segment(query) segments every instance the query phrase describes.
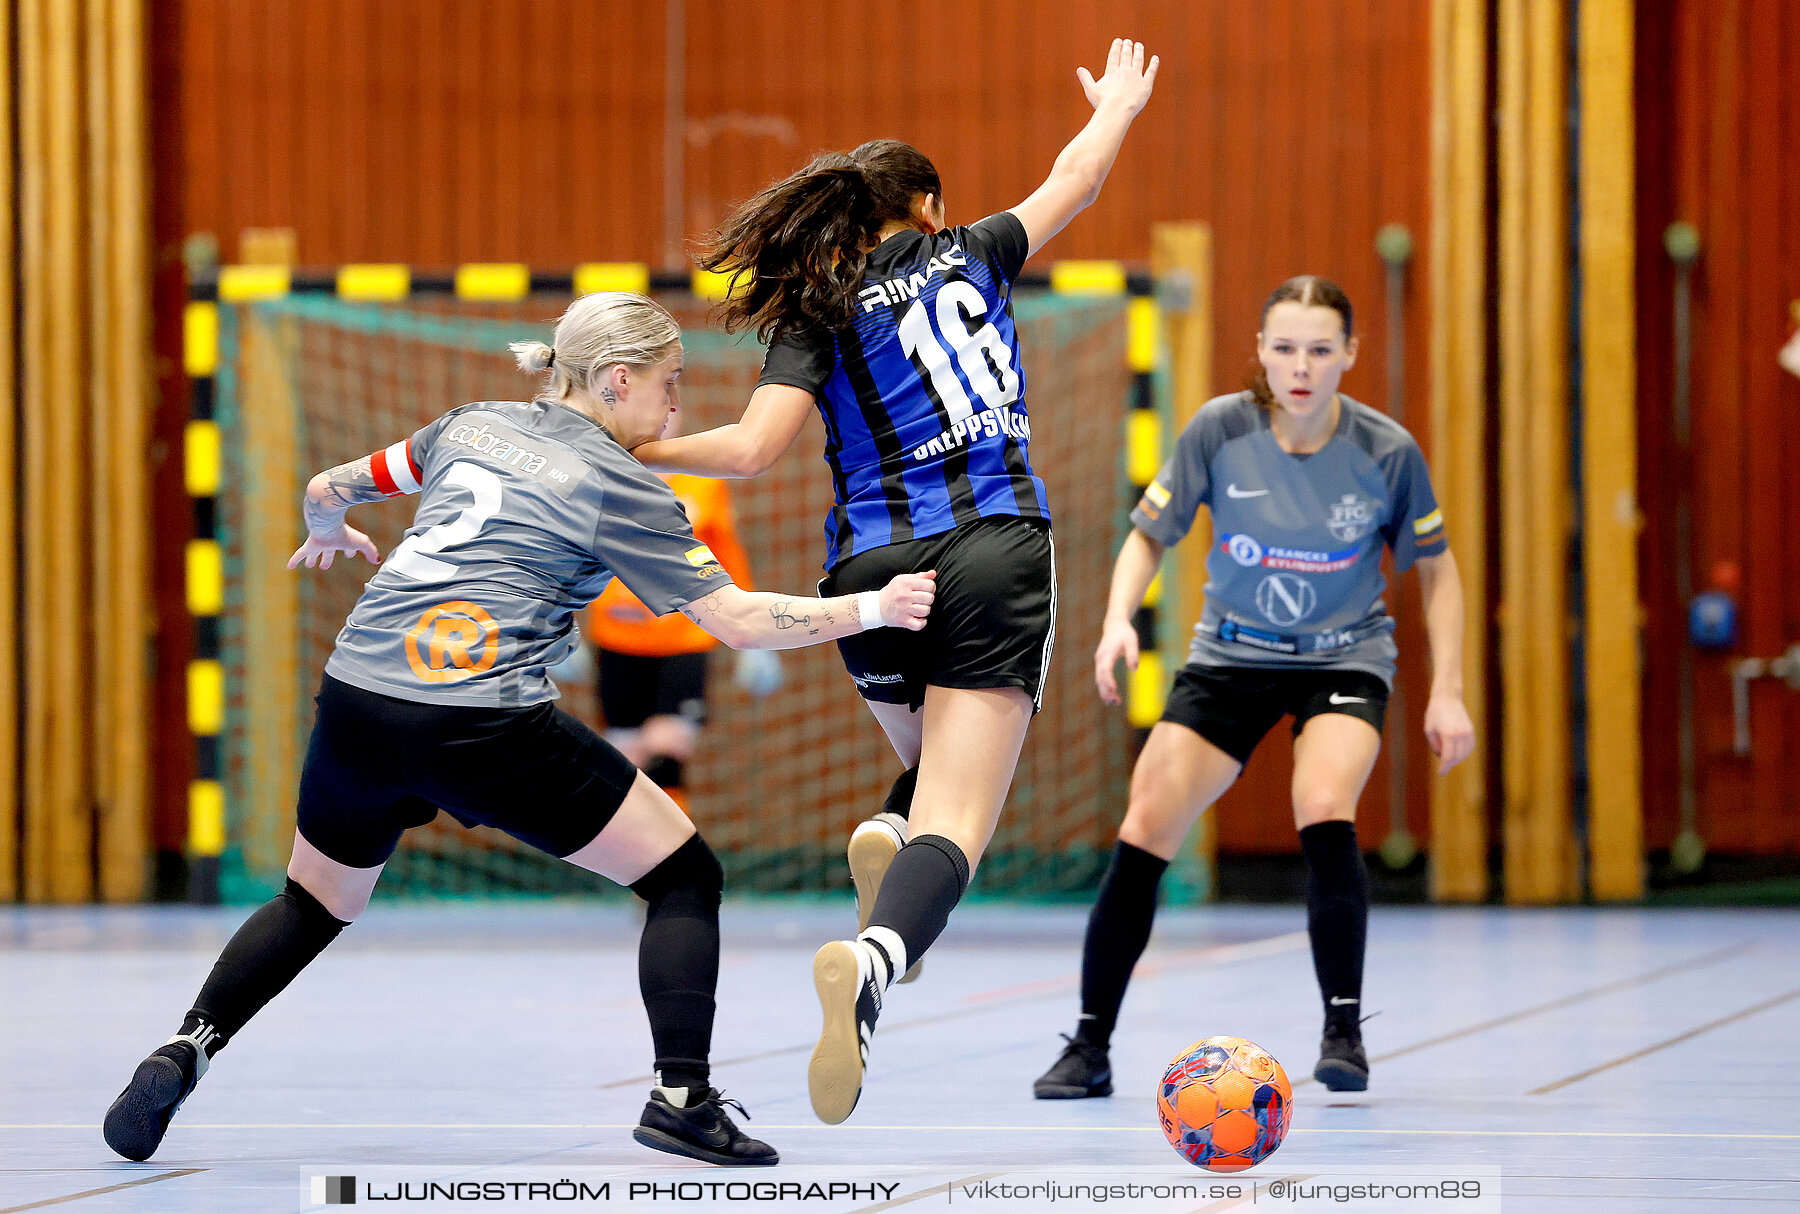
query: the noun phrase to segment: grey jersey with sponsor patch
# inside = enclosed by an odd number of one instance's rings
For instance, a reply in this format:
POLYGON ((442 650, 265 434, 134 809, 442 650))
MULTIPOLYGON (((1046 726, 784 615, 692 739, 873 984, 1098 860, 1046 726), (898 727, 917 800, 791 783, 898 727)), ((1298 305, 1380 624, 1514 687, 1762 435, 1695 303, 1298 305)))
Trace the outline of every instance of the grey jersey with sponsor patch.
POLYGON ((377 456, 377 484, 389 478, 403 491, 417 485, 422 494, 413 525, 366 585, 325 666, 331 677, 379 694, 423 702, 512 707, 540 703, 559 696, 546 672, 576 646, 575 617, 617 575, 655 614, 665 614, 732 581, 696 536, 670 486, 628 454, 602 427, 564 404, 537 402, 476 402, 453 410, 377 456))
POLYGON ((1410 434, 1391 418, 1340 394, 1340 423, 1324 447, 1309 455, 1290 455, 1277 444, 1266 414, 1246 392, 1209 400, 1181 432, 1173 455, 1144 493, 1131 517, 1138 529, 1167 547, 1186 536, 1199 505, 1210 507, 1214 532, 1203 608, 1188 661, 1209 666, 1319 666, 1366 671, 1392 683, 1397 653, 1382 595, 1386 584, 1380 565, 1383 544, 1393 549, 1396 574, 1406 571, 1417 558, 1445 552, 1448 543, 1423 456, 1410 434))

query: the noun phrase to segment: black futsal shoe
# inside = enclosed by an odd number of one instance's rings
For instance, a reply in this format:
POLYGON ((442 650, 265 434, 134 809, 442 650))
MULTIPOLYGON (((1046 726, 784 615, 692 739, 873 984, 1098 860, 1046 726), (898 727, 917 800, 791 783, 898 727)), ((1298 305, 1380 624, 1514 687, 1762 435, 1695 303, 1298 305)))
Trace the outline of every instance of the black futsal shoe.
POLYGON ((780 1161, 776 1149, 741 1132, 726 1111, 727 1104, 748 1120, 749 1116, 739 1101, 725 1099, 720 1091, 708 1087, 696 1102, 691 1094, 688 1106, 677 1108, 660 1088, 653 1090, 633 1137, 637 1142, 649 1148, 724 1166, 774 1165, 780 1161))
POLYGON ((192 1091, 209 1064, 204 1051, 189 1038, 177 1036, 141 1062, 128 1085, 110 1107, 103 1121, 103 1135, 108 1145, 121 1156, 136 1161, 146 1161, 158 1148, 176 1111, 192 1091))
POLYGON ((1074 1099, 1109 1096, 1113 1093, 1112 1078, 1107 1048, 1065 1035, 1066 1047, 1054 1065, 1033 1083, 1034 1096, 1039 1099, 1074 1099))
POLYGON ((1353 1019, 1335 1020, 1327 1019, 1323 1035, 1320 1059, 1314 1069, 1314 1078, 1329 1090, 1337 1092, 1365 1091, 1368 1085, 1369 1065, 1362 1040, 1359 1022, 1353 1019))

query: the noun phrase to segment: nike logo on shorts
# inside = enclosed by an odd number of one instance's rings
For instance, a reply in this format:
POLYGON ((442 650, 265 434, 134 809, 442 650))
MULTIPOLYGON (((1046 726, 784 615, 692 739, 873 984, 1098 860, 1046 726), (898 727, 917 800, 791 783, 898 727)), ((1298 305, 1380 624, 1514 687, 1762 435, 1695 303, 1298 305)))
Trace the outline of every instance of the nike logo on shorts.
POLYGON ((1270 489, 1252 490, 1241 490, 1233 483, 1229 483, 1227 489, 1228 497, 1236 499, 1251 498, 1270 494, 1270 489))
POLYGON ((1329 702, 1335 705, 1339 704, 1358 703, 1366 703, 1369 701, 1364 697, 1355 697, 1341 696, 1337 693, 1333 692, 1328 697, 1329 702))
POLYGON ((1338 997, 1333 996, 1330 1000, 1331 1006, 1340 1006, 1360 1003, 1358 999, 1338 997))

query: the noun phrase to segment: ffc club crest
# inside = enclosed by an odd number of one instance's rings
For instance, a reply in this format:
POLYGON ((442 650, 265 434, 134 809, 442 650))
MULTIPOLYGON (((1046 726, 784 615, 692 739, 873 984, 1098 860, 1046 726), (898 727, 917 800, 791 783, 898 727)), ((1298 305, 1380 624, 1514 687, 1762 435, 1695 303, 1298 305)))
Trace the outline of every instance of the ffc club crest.
POLYGON ((1353 493, 1347 493, 1331 506, 1327 525, 1334 538, 1347 543, 1360 539, 1369 529, 1374 521, 1374 503, 1353 493))

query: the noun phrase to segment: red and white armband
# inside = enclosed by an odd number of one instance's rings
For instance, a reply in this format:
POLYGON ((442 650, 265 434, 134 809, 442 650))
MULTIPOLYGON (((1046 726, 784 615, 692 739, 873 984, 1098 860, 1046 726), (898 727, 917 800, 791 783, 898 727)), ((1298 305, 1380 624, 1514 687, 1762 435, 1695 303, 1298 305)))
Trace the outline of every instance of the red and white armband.
POLYGON ((420 492, 422 471, 414 461, 410 449, 410 440, 400 440, 371 456, 371 467, 376 487, 388 497, 420 492))

